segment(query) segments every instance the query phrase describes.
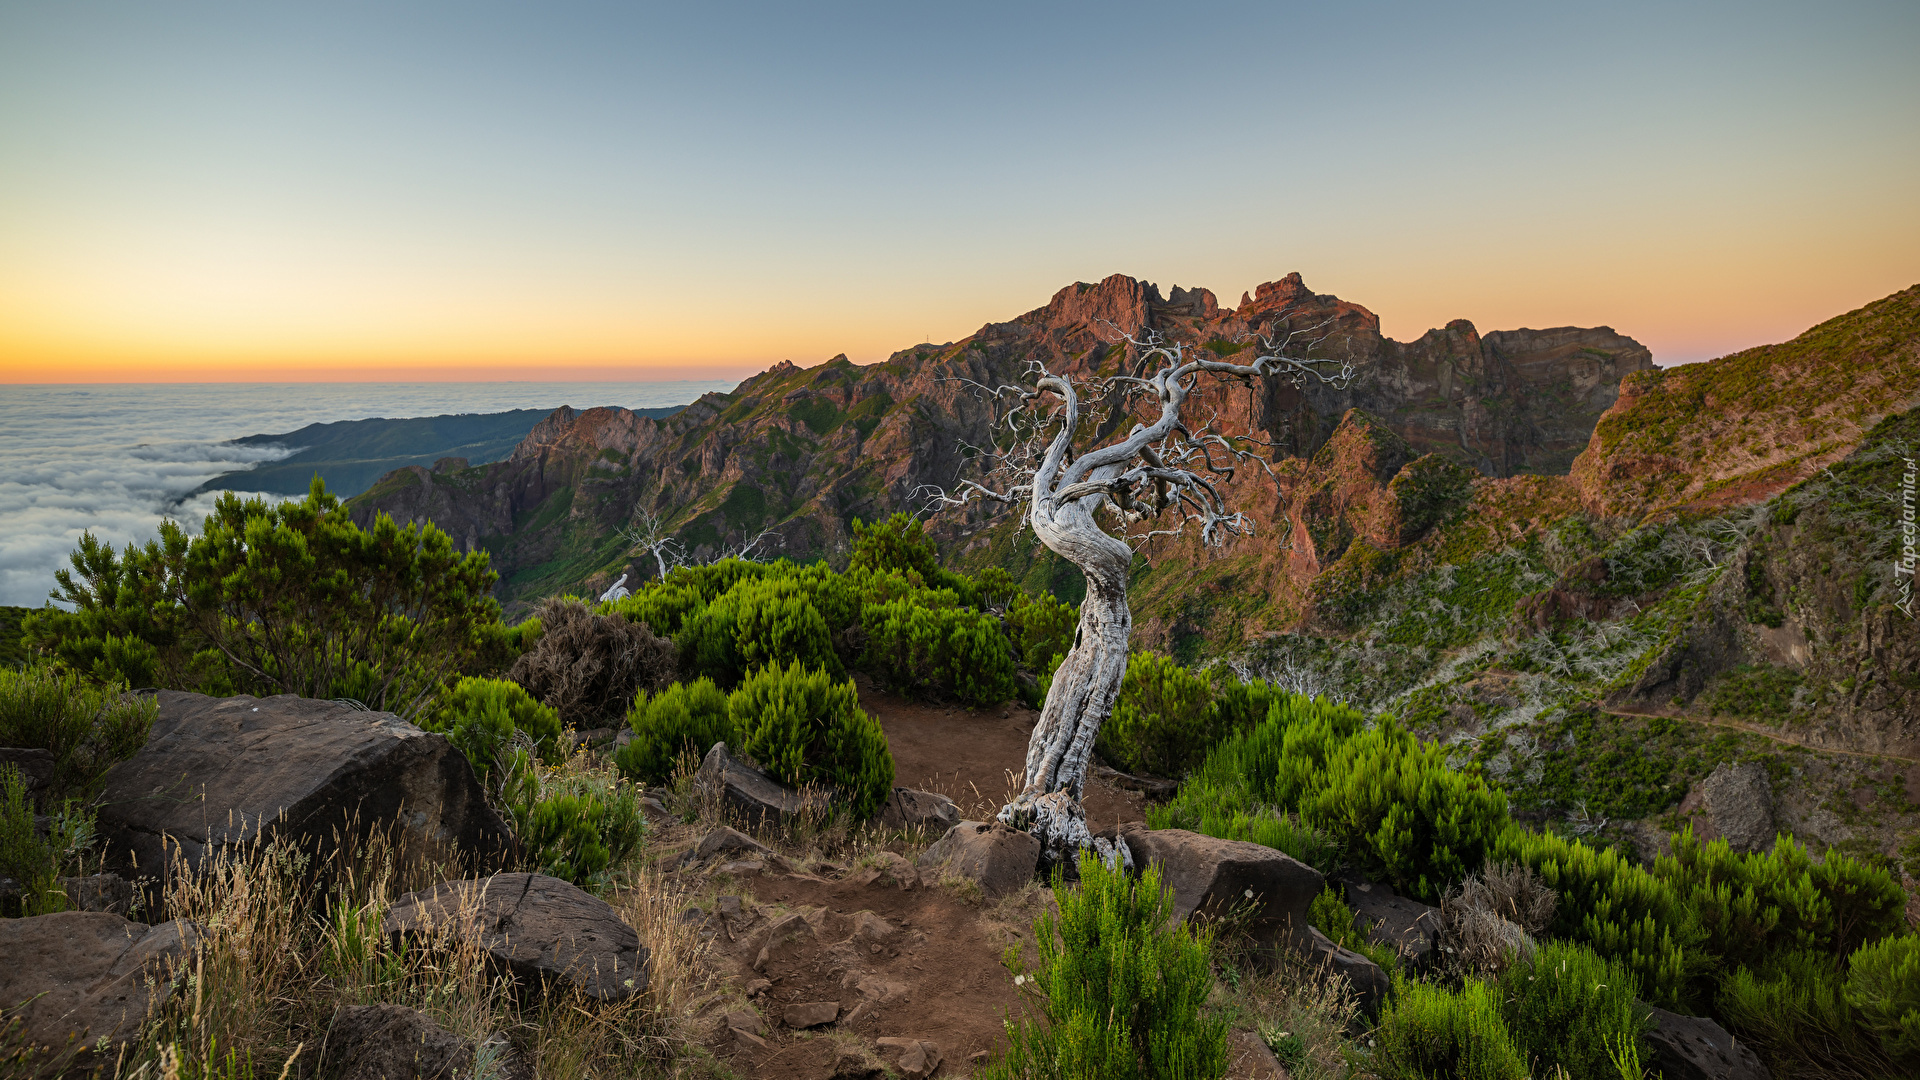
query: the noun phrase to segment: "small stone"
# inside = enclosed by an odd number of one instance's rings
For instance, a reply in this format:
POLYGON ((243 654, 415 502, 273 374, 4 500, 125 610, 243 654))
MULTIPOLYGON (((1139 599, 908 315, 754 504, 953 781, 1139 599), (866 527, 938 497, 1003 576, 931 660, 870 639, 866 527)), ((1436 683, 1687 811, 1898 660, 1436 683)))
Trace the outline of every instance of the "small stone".
POLYGON ((695 849, 694 859, 704 860, 718 856, 739 856, 753 858, 772 854, 771 849, 737 830, 725 826, 712 830, 701 839, 695 849))
POLYGON ((732 917, 742 915, 742 899, 738 896, 719 896, 716 901, 716 907, 721 915, 732 917))
POLYGON ((743 1031, 762 1036, 766 1035, 769 1029, 765 1021, 756 1011, 742 1009, 725 1012, 723 1019, 727 1026, 736 1031, 743 1031))
POLYGON ((940 1065, 942 1057, 937 1045, 929 1041, 912 1038, 881 1038, 875 1041, 883 1058, 890 1061, 907 1080, 920 1080, 931 1075, 940 1065))
POLYGON ((831 1023, 838 1018, 840 1009, 837 1002, 825 1001, 795 1004, 787 1006, 784 1010, 782 1016, 783 1023, 789 1028, 799 1030, 816 1027, 831 1023))
POLYGON ((747 983, 743 990, 749 998, 757 997, 772 987, 771 979, 757 978, 747 983))
POLYGON ((743 860, 724 863, 714 868, 713 873, 718 874, 748 875, 757 874, 765 870, 767 864, 761 860, 743 860))

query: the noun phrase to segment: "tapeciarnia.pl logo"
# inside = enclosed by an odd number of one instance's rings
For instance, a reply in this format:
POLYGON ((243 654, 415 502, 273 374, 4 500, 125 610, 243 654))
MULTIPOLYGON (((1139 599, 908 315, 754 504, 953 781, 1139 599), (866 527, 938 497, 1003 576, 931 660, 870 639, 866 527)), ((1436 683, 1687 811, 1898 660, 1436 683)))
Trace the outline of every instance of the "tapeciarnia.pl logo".
POLYGON ((1902 479, 1900 521, 1901 542, 1899 553, 1894 565, 1898 594, 1896 605, 1911 619, 1915 618, 1913 588, 1913 582, 1920 543, 1920 532, 1916 525, 1916 481, 1920 474, 1914 458, 1908 457, 1902 459, 1905 467, 1902 479))

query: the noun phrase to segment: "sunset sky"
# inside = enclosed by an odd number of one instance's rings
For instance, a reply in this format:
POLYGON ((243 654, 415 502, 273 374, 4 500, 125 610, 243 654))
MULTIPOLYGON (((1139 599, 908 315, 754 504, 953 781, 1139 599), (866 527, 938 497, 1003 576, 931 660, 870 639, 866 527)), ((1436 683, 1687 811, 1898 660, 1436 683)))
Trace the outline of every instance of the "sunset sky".
POLYGON ((1920 279, 1920 4, 1073 4, 200 3, 65 1, 0 5, 0 382, 735 378, 784 358, 808 365, 842 352, 863 363, 920 341, 946 342, 1043 304, 1061 285, 1117 273, 1214 290, 1227 305, 1258 283, 1298 269, 1313 288, 1368 305, 1401 340, 1462 316, 1483 329, 1606 324, 1641 340, 1669 365, 1781 339, 1920 279))

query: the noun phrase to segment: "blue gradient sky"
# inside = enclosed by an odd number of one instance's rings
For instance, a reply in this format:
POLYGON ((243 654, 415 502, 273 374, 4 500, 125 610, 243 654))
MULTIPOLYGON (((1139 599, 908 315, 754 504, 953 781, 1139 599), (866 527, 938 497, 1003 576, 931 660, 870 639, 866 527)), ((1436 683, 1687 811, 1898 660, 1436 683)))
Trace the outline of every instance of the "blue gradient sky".
POLYGON ((1482 327, 1610 324, 1678 363, 1780 338, 1920 280, 1920 3, 1735 4, 801 5, 63 3, 0 5, 0 381, 437 378, 671 378, 740 375, 786 357, 807 365, 843 351, 862 363, 923 340, 946 341, 1040 305, 1061 285, 1117 273, 1214 289, 1224 303, 1285 272, 1373 309, 1400 339, 1462 316, 1482 327))

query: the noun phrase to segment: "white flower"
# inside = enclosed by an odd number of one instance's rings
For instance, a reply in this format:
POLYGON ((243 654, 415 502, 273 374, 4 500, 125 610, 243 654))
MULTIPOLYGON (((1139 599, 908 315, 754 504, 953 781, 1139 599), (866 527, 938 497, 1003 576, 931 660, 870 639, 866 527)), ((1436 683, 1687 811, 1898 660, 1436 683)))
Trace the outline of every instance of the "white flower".
POLYGON ((1254 895, 1254 890, 1250 888, 1247 888, 1244 893, 1245 898, 1251 899, 1254 895))
POLYGON ((1014 982, 1016 986, 1023 985, 1026 981, 1026 977, 1023 973, 1022 975, 1016 975, 1014 982))

